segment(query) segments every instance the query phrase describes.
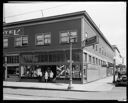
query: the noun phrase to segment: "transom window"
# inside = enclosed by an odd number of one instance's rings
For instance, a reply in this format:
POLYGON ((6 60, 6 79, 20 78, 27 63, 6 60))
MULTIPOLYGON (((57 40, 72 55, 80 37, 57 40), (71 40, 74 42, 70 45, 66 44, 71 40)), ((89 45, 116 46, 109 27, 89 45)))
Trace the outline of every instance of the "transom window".
POLYGON ((8 38, 4 38, 3 41, 3 47, 6 48, 8 47, 8 38))
POLYGON ((76 31, 72 31, 68 32, 70 31, 64 31, 66 32, 61 32, 60 35, 60 43, 68 43, 72 42, 73 43, 77 42, 77 32, 76 31))
POLYGON ((51 34, 49 33, 43 33, 45 34, 41 33, 39 34, 37 34, 36 37, 36 45, 46 45, 51 44, 51 34))

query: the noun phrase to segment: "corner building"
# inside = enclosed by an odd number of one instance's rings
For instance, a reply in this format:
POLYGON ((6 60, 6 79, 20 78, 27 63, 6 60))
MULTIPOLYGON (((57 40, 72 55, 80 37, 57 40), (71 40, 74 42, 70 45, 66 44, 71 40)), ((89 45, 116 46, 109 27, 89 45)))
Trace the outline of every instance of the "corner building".
MULTIPOLYGON (((70 46, 69 39, 73 40, 72 41, 72 56, 73 64, 72 68, 73 72, 73 83, 85 83, 106 77, 107 76, 112 75, 112 70, 111 66, 113 63, 114 52, 112 47, 110 44, 87 13, 86 11, 77 12, 49 17, 45 17, 37 19, 27 20, 18 22, 8 23, 3 24, 3 60, 4 60, 3 64, 4 70, 4 80, 11 81, 25 81, 38 82, 38 78, 36 74, 39 68, 44 76, 46 69, 48 72, 52 70, 54 74, 53 79, 56 82, 64 82, 69 83, 69 72, 70 46), (89 38, 94 37, 94 36, 98 37, 98 43, 91 45, 87 46, 83 46, 83 44, 86 45, 84 41, 89 38), (69 34, 72 36, 69 38, 69 34)), ((42 82, 45 80, 42 78, 42 82)))

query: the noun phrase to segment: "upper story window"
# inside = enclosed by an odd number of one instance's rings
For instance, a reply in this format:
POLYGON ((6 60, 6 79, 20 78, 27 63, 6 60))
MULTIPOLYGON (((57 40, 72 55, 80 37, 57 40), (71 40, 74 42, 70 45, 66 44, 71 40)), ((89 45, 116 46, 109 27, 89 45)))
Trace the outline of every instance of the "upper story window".
POLYGON ((98 59, 96 57, 96 63, 98 66, 98 59))
POLYGON ((89 54, 89 63, 91 63, 91 56, 89 54))
POLYGON ((22 45, 28 45, 28 36, 26 35, 27 36, 22 36, 22 45))
POLYGON ((36 37, 36 45, 47 45, 51 43, 51 34, 49 33, 43 33, 45 34, 41 33, 39 34, 37 34, 36 37))
POLYGON ((50 44, 51 42, 51 34, 44 34, 44 44, 50 44))
POLYGON ((8 47, 8 38, 4 38, 3 41, 3 47, 6 48, 8 47))
POLYGON ((19 36, 15 37, 15 47, 23 46, 28 45, 28 36, 26 35, 22 36, 19 36))
POLYGON ((93 57, 93 64, 95 64, 95 57, 93 57))
POLYGON ((85 62, 87 62, 87 53, 84 53, 85 57, 85 62))
POLYGON ((95 45, 94 44, 92 45, 93 49, 95 49, 95 45))
POLYGON ((97 44, 96 46, 96 52, 97 50, 97 44))
POLYGON ((22 46, 22 37, 20 35, 19 37, 15 37, 15 46, 18 47, 18 46, 22 46))
POLYGON ((75 31, 66 31, 64 32, 60 32, 60 43, 66 43, 73 42, 71 43, 77 42, 77 32, 75 31))
POLYGON ((99 53, 101 53, 101 48, 99 48, 99 53))

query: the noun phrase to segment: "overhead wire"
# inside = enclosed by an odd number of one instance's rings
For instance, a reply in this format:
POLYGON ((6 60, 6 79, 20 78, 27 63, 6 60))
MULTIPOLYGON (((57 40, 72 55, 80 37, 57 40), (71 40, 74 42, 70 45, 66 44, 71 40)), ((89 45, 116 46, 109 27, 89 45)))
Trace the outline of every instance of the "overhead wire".
POLYGON ((31 13, 39 11, 43 12, 42 11, 55 8, 66 5, 70 5, 68 4, 63 4, 61 5, 57 5, 57 6, 44 9, 35 10, 33 11, 27 12, 20 14, 13 15, 11 16, 7 16, 3 18, 9 18, 17 16, 19 16, 31 13))

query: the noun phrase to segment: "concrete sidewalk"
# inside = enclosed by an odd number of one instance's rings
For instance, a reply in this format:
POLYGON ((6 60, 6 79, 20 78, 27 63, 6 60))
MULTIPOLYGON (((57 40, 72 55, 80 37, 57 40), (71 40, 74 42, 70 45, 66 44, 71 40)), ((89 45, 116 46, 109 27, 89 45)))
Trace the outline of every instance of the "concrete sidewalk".
MULTIPOLYGON (((92 82, 84 84, 72 84, 72 89, 70 90, 75 91, 100 91, 98 92, 103 91, 109 91, 115 86, 112 84, 113 78, 111 75, 110 77, 108 77, 92 82)), ((43 89, 46 90, 44 89, 49 90, 47 89, 54 90, 63 90, 67 91, 68 90, 67 87, 68 89, 68 84, 60 83, 38 83, 22 82, 12 82, 4 81, 3 83, 3 87, 23 88, 43 89)))

